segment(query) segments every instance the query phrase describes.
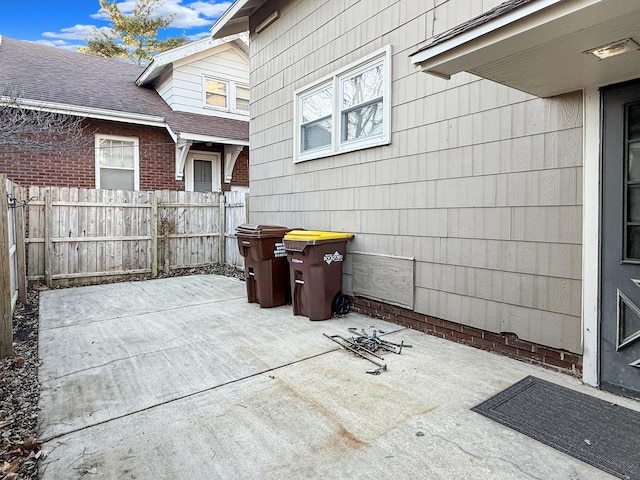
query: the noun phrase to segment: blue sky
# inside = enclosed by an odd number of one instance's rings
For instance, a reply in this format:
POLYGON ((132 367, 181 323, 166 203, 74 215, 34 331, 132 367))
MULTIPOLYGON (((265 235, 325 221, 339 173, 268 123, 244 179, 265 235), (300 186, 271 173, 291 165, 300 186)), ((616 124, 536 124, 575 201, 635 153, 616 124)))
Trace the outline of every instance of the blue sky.
MULTIPOLYGON (((19 40, 26 40, 72 50, 81 45, 85 45, 84 39, 93 34, 94 28, 106 28, 109 23, 105 16, 100 13, 100 5, 98 0, 22 0, 18 1, 3 1, 0 10, 0 35, 19 40)), ((164 0, 164 4, 157 12, 164 16, 176 13, 171 27, 161 32, 161 37, 172 36, 183 34, 191 40, 196 40, 206 37, 212 24, 231 4, 233 0, 164 0)), ((117 1, 121 10, 125 13, 130 12, 135 0, 117 1)))

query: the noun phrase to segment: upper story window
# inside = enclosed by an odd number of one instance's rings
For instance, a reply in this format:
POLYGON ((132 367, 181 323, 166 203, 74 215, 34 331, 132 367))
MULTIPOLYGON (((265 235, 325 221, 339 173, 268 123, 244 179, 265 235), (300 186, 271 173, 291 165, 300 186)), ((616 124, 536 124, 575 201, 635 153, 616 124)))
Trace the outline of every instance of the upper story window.
POLYGON ((228 108, 228 84, 222 81, 211 79, 206 79, 205 93, 206 97, 205 102, 207 106, 212 106, 224 108, 228 108))
POLYGON ((236 110, 248 112, 249 110, 249 88, 248 86, 236 84, 235 86, 236 94, 236 110))
POLYGON ((139 142, 137 137, 126 137, 98 134, 95 138, 96 178, 96 188, 110 189, 139 190, 139 142))
POLYGON ((234 81, 222 80, 208 77, 204 77, 204 106, 208 107, 235 112, 249 112, 249 87, 246 85, 238 84, 234 81))
POLYGON ((294 102, 295 107, 294 118, 294 144, 296 148, 293 161, 302 161, 390 143, 390 85, 391 81, 390 68, 390 47, 386 47, 352 64, 313 84, 296 91, 294 102))

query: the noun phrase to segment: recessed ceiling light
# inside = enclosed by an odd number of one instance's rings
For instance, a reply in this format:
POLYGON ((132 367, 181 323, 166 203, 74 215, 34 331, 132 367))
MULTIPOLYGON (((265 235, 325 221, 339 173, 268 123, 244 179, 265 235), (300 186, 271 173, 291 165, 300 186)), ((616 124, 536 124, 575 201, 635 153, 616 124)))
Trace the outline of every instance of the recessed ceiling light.
POLYGON ((640 50, 640 45, 630 38, 627 38, 613 42, 609 44, 590 49, 582 53, 595 55, 594 56, 601 60, 618 55, 635 51, 640 50))

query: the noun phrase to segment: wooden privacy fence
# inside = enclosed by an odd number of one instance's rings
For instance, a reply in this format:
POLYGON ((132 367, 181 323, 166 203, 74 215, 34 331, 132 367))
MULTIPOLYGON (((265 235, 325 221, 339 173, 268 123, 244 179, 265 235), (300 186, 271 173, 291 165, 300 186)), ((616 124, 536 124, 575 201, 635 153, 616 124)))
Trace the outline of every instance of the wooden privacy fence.
POLYGON ((28 198, 33 199, 28 203, 27 272, 28 280, 43 280, 48 285, 83 285, 99 283, 107 278, 135 274, 157 276, 159 270, 167 272, 174 269, 191 268, 227 262, 228 257, 236 266, 237 246, 232 236, 238 218, 246 219, 245 194, 240 192, 210 193, 168 191, 132 191, 45 187, 29 187, 28 198))
POLYGON ((13 184, 4 174, 0 174, 0 359, 13 354, 12 339, 12 319, 13 311, 18 300, 26 304, 26 288, 24 234, 24 209, 16 199, 23 197, 23 189, 13 184))
POLYGON ((236 227, 244 223, 248 223, 248 217, 249 207, 248 209, 249 195, 247 192, 239 191, 225 192, 225 240, 226 244, 225 246, 226 264, 233 266, 237 268, 244 269, 244 258, 240 255, 235 232, 236 227))

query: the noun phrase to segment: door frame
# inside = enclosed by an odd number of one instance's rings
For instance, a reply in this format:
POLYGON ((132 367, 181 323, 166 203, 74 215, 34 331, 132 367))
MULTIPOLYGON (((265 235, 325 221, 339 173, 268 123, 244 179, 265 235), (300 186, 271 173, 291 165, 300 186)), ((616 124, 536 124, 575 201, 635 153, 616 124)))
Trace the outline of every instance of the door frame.
POLYGON ((221 161, 221 153, 215 152, 198 151, 190 150, 185 162, 185 191, 194 191, 194 172, 193 161, 198 160, 211 161, 212 165, 212 191, 220 191, 222 187, 221 170, 222 166, 221 161))
POLYGON ((601 383, 600 358, 600 343, 602 314, 601 299, 602 252, 603 178, 604 161, 603 122, 604 106, 600 88, 583 89, 583 207, 582 268, 582 315, 583 383, 599 387, 601 383))
POLYGON ((601 311, 600 307, 601 219, 602 194, 601 190, 602 170, 601 132, 602 118, 602 104, 599 88, 583 90, 583 219, 582 254, 582 328, 583 362, 583 383, 599 387, 600 381, 600 327, 601 311))

